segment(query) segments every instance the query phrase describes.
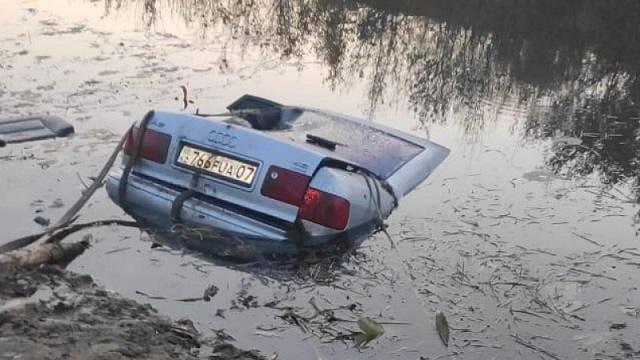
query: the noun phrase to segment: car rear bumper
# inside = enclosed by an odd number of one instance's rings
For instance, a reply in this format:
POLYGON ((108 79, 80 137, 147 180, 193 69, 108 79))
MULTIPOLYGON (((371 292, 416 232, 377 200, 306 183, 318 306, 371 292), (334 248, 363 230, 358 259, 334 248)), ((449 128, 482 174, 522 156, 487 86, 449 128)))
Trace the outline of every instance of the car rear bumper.
MULTIPOLYGON (((181 190, 132 172, 128 180, 126 211, 132 216, 159 230, 165 240, 170 238, 174 244, 218 254, 230 251, 252 249, 251 253, 294 253, 304 249, 325 250, 330 251, 336 246, 356 246, 376 228, 375 221, 371 220, 337 233, 327 234, 325 230, 314 234, 311 226, 306 233, 306 237, 297 243, 289 238, 292 223, 271 224, 242 213, 236 209, 220 206, 201 198, 192 198, 184 201, 180 215, 180 226, 170 217, 172 205, 181 192, 181 190), (182 233, 176 229, 188 229, 182 233)), ((119 169, 109 175, 106 182, 106 189, 111 199, 119 205, 118 190, 122 173, 119 169)))
MULTIPOLYGON (((271 224, 239 213, 237 209, 231 209, 215 205, 201 198, 194 197, 184 201, 180 214, 181 223, 188 227, 197 228, 206 227, 215 229, 230 236, 256 238, 281 242, 287 240, 286 233, 286 224, 271 224)), ((146 177, 133 173, 129 176, 127 190, 127 204, 124 208, 134 217, 139 218, 161 229, 169 229, 174 225, 170 217, 172 205, 181 192, 179 189, 169 187, 146 177)), ((114 171, 108 177, 106 183, 106 190, 112 200, 121 206, 118 197, 118 192, 122 171, 114 171)))

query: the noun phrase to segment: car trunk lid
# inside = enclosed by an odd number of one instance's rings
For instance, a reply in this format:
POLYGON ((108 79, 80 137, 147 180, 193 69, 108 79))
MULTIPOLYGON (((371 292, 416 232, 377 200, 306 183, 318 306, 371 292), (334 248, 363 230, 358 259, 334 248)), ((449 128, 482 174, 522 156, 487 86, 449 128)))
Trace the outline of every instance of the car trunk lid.
POLYGON ((143 159, 134 168, 135 173, 154 179, 179 189, 193 189, 199 194, 215 199, 223 206, 227 203, 230 211, 241 212, 245 208, 247 214, 260 213, 289 222, 295 221, 298 209, 295 205, 268 197, 261 194, 261 187, 273 167, 284 169, 310 179, 323 160, 325 155, 311 149, 300 148, 294 143, 271 137, 253 129, 197 116, 156 111, 148 124, 148 130, 171 135, 171 142, 165 162, 156 162, 143 159), (194 149, 222 156, 240 164, 255 166, 255 174, 249 182, 236 181, 232 178, 197 169, 197 164, 190 162, 183 151, 186 146, 190 152, 194 149), (193 181, 196 173, 198 181, 193 181))

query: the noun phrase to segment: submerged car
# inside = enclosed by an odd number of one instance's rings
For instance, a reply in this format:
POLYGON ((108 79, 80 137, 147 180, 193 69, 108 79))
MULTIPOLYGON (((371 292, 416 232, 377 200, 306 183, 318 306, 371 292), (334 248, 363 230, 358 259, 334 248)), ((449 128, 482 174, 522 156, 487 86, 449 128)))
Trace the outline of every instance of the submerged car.
POLYGON ((229 113, 209 115, 151 111, 131 128, 125 145, 122 166, 108 175, 106 187, 110 198, 132 216, 154 226, 169 230, 192 229, 191 234, 209 234, 199 238, 204 242, 214 242, 223 237, 296 248, 321 247, 330 243, 364 238, 379 227, 396 206, 399 200, 424 180, 448 155, 448 149, 429 141, 382 125, 326 111, 296 106, 285 106, 263 98, 245 95, 228 107, 229 113))

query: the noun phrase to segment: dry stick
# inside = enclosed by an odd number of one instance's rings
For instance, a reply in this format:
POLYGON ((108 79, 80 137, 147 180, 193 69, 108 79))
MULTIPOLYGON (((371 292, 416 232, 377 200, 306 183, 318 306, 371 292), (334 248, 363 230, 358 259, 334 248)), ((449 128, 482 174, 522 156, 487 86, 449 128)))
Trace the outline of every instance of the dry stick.
MULTIPOLYGON (((52 226, 48 230, 49 234, 58 229, 66 226, 70 224, 76 215, 92 196, 103 184, 103 182, 116 159, 127 138, 129 132, 127 131, 120 140, 116 147, 96 178, 94 179, 92 184, 62 217, 52 226)), ((44 237, 35 242, 37 243, 35 244, 48 242, 48 238, 44 237)))
POLYGON ((0 255, 5 253, 19 249, 24 247, 32 243, 41 237, 47 234, 47 231, 43 232, 26 236, 10 241, 0 246, 0 255))
POLYGON ((184 105, 182 110, 185 110, 188 106, 188 99, 187 90, 186 86, 182 85, 179 87, 182 89, 183 95, 183 105, 184 105))
POLYGON ((49 242, 59 242, 66 237, 71 234, 90 227, 106 226, 115 225, 126 227, 132 227, 139 228, 140 224, 135 221, 131 221, 115 219, 111 219, 109 220, 101 220, 84 223, 79 224, 71 225, 59 231, 51 236, 49 242))
POLYGON ((517 335, 515 334, 510 335, 515 339, 516 343, 517 343, 526 347, 532 350, 536 351, 556 360, 562 360, 559 356, 543 348, 537 346, 533 344, 526 341, 517 335))
POLYGON ((87 190, 89 186, 86 184, 78 172, 76 172, 76 175, 78 179, 83 186, 86 192, 86 188, 87 190))
POLYGON ((33 268, 46 263, 67 264, 86 250, 89 246, 89 239, 86 238, 79 242, 59 244, 60 243, 47 243, 34 247, 30 246, 23 248, 4 254, 0 254, 0 271, 5 270, 12 270, 20 268, 33 268))
POLYGON ((539 318, 547 320, 546 319, 546 318, 538 314, 524 310, 510 309, 510 311, 516 313, 520 313, 532 316, 539 318))
MULTIPOLYGON (((101 220, 72 225, 64 228, 50 236, 51 242, 58 242, 68 235, 86 228, 93 227, 115 225, 130 227, 140 227, 140 224, 134 221, 121 220, 115 219, 110 219, 108 220, 101 220)), ((27 236, 11 241, 0 246, 0 254, 19 249, 32 243, 39 238, 48 234, 48 230, 44 232, 27 236)))
POLYGON ((573 267, 572 267, 568 270, 572 271, 587 274, 596 277, 605 278, 614 281, 618 280, 617 279, 613 277, 592 272, 585 270, 580 269, 573 267))
POLYGON ((603 247, 603 245, 585 236, 575 232, 572 232, 572 234, 595 245, 599 247, 603 247))
POLYGON ((77 214, 93 195, 103 184, 103 182, 114 163, 127 137, 128 131, 121 139, 98 175, 93 181, 90 187, 85 190, 81 196, 61 218, 44 233, 25 237, 12 241, 0 248, 0 254, 10 251, 15 251, 21 248, 31 247, 35 247, 52 242, 62 240, 62 237, 57 237, 54 232, 71 224, 76 218, 77 214))
POLYGON ((631 202, 635 202, 635 200, 631 197, 625 193, 621 191, 621 190, 614 186, 613 189, 614 190, 616 191, 627 199, 627 201, 631 202))

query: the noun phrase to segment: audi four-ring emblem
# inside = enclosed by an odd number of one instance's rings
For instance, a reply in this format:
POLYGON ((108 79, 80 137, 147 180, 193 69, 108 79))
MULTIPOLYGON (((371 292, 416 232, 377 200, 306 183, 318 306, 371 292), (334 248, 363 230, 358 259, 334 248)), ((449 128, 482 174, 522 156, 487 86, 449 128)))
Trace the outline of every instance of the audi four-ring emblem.
POLYGON ((225 132, 213 130, 209 133, 206 140, 217 145, 231 148, 235 148, 238 137, 225 132))

